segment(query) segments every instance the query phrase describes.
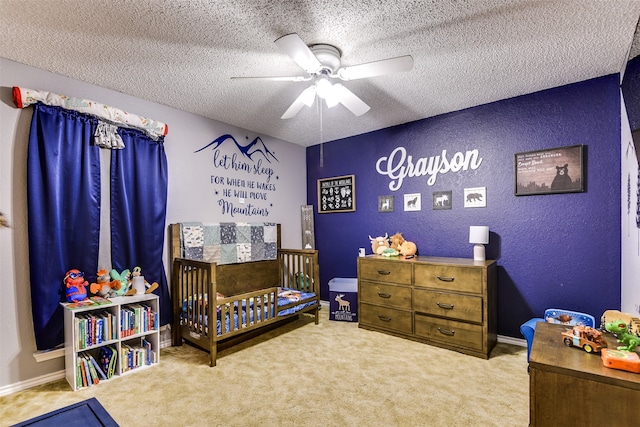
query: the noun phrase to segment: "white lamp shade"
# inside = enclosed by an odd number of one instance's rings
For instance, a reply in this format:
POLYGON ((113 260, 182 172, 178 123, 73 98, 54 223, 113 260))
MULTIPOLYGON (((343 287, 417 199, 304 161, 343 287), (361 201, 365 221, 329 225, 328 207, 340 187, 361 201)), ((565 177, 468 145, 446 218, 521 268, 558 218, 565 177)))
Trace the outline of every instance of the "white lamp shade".
POLYGON ((469 235, 469 243, 478 244, 489 244, 489 226, 470 226, 469 235))

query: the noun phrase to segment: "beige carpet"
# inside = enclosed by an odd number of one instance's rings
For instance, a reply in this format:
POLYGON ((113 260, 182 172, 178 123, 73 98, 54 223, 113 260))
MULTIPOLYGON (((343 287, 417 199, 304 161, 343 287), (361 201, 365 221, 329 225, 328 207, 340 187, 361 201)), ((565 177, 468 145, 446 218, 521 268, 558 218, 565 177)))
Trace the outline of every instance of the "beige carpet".
POLYGON ((277 330, 220 353, 217 367, 208 368, 206 353, 187 345, 163 349, 159 366, 123 376, 76 392, 63 380, 0 398, 0 425, 10 425, 94 396, 121 426, 447 426, 528 426, 529 383, 525 348, 499 343, 488 361, 455 352, 358 328, 356 323, 328 321, 327 310, 322 310, 320 325, 314 325, 312 318, 306 316, 277 330))

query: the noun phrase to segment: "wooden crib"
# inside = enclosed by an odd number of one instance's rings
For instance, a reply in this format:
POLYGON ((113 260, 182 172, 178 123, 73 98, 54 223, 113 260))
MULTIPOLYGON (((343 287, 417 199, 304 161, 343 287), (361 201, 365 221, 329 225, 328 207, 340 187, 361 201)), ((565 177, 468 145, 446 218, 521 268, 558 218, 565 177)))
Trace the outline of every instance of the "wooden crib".
POLYGON ((277 228, 277 256, 273 259, 220 264, 215 262, 183 258, 181 224, 171 224, 169 228, 172 265, 171 283, 174 317, 172 328, 173 345, 181 345, 183 341, 208 351, 210 355, 210 366, 216 366, 217 351, 245 340, 292 320, 304 313, 315 315, 315 323, 318 324, 320 302, 318 254, 316 250, 294 250, 281 248, 280 225, 274 224, 277 228))

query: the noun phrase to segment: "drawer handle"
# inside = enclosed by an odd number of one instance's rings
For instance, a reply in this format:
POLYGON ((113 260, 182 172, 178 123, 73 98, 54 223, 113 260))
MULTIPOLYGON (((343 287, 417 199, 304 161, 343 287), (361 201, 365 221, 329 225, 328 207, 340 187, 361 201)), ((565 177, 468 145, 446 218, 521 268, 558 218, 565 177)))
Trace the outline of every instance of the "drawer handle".
POLYGON ((454 278, 453 277, 449 277, 437 276, 437 277, 440 281, 449 282, 453 282, 454 280, 454 278))
POLYGON ((444 329, 440 327, 438 327, 437 330, 444 335, 453 336, 454 336, 455 332, 456 331, 444 329))
POLYGON ((382 298, 387 298, 387 299, 391 297, 391 294, 383 293, 378 293, 378 296, 382 298))
POLYGON ((437 302, 436 303, 440 308, 447 309, 453 309, 455 305, 451 304, 437 302))
POLYGON ((391 321, 391 317, 386 316, 378 315, 378 318, 382 321, 389 322, 391 321))
POLYGON ((386 270, 378 270, 378 273, 381 275, 390 275, 391 273, 390 271, 386 270))

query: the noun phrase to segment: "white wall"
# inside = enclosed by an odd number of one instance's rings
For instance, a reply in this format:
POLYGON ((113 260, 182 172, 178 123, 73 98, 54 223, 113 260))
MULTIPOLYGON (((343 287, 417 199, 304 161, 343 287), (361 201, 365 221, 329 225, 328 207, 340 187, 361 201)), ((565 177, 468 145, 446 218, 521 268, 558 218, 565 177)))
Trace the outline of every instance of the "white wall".
MULTIPOLYGON (((27 385, 64 369, 63 358, 39 363, 32 357, 36 350, 31 317, 27 233, 26 172, 26 151, 32 108, 20 110, 13 105, 11 89, 14 85, 88 99, 169 124, 169 131, 165 143, 169 172, 169 185, 167 222, 196 221, 230 221, 273 222, 282 223, 283 247, 301 248, 300 206, 306 204, 306 156, 304 147, 254 133, 188 113, 0 58, 0 211, 5 213, 12 225, 12 229, 0 228, 0 290, 0 390, 27 385), (271 180, 275 188, 258 192, 257 199, 252 199, 248 187, 245 205, 251 203, 261 209, 270 211, 267 216, 255 215, 251 216, 223 214, 219 204, 220 199, 226 199, 241 207, 236 196, 224 198, 224 190, 234 189, 229 185, 211 184, 211 176, 221 176, 259 183, 266 180, 265 175, 258 175, 252 172, 234 171, 213 165, 213 150, 193 153, 219 136, 230 133, 242 146, 259 136, 268 148, 275 153, 278 161, 261 165, 273 169, 271 180)), ((227 142, 219 149, 219 155, 232 155, 239 152, 227 142)), ((255 160, 238 157, 249 166, 255 166, 255 160)), ((169 264, 165 250, 165 267, 169 264)))
POLYGON ((640 230, 636 223, 636 213, 639 207, 638 189, 640 184, 638 174, 638 160, 624 103, 624 99, 621 94, 621 140, 622 144, 621 157, 621 182, 622 198, 621 219, 622 223, 621 230, 622 234, 621 239, 621 269, 622 273, 621 282, 621 311, 634 314, 640 317, 640 230))

